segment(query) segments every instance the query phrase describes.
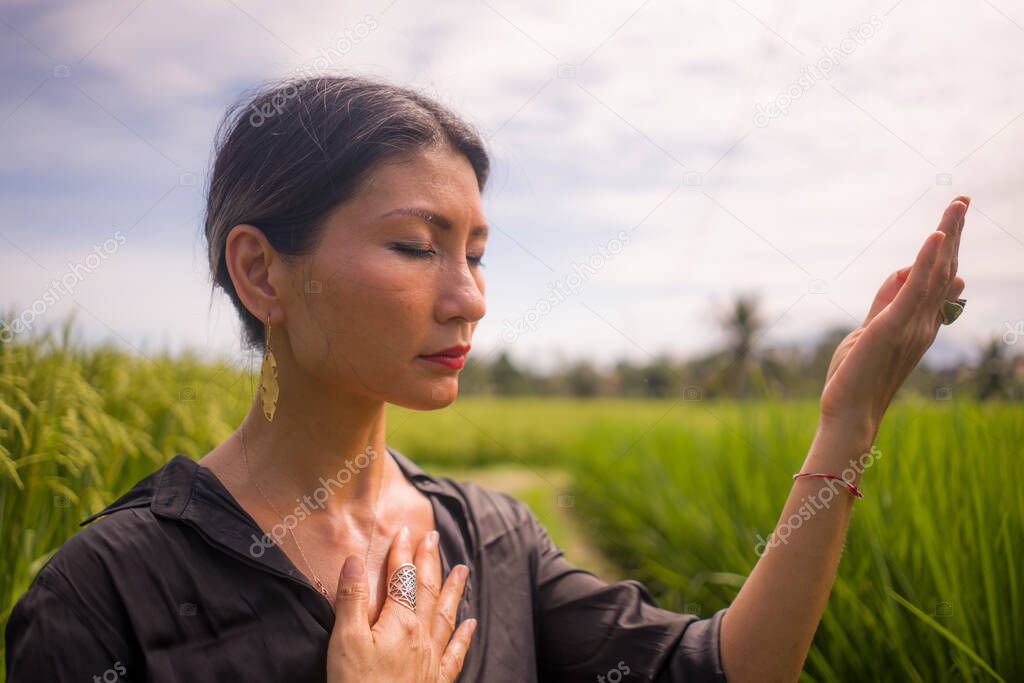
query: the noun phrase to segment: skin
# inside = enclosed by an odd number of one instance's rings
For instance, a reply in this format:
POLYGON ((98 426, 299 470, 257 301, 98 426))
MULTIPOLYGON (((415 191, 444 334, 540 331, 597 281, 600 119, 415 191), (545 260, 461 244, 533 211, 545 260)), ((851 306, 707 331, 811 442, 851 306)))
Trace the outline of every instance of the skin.
MULTIPOLYGON (((242 302, 259 320, 270 320, 281 396, 273 422, 266 422, 257 396, 243 424, 251 473, 278 510, 292 511, 295 499, 317 489, 319 477, 330 478, 361 452, 382 453, 294 529, 306 557, 288 535, 274 539, 312 582, 306 559, 332 595, 336 618, 326 658, 328 682, 452 681, 461 670, 476 622, 454 623, 468 568, 458 564, 442 585, 431 503, 406 480, 386 450, 385 403, 426 410, 445 407, 457 397, 459 371, 424 362, 416 356, 468 341, 485 310, 483 276, 474 258, 482 255, 486 237, 472 229, 484 223, 479 190, 469 161, 446 148, 431 148, 378 167, 360 192, 330 215, 321 244, 309 258, 283 259, 253 225, 235 225, 227 241, 227 265, 242 302), (417 564, 419 589, 415 614, 386 596, 386 580, 392 570, 407 560, 417 564), (422 207, 451 221, 447 231, 417 216, 380 216, 401 207, 422 207), (396 251, 398 243, 433 250, 428 259, 396 251), (355 573, 342 575, 343 561, 355 573)), ((859 457, 869 451, 891 399, 935 339, 942 300, 958 298, 965 285, 956 274, 959 243, 969 198, 961 195, 948 206, 936 231, 927 237, 914 263, 891 274, 882 284, 863 323, 837 346, 825 383, 818 426, 801 472, 850 472, 849 482, 860 483, 859 457)), ((797 681, 831 590, 855 498, 838 486, 838 493, 781 543, 768 544, 722 622, 721 655, 729 682, 797 681)), ((210 469, 266 532, 280 521, 246 474, 237 432, 198 462, 210 469)), ((796 479, 780 516, 779 527, 799 511, 805 498, 831 485, 826 479, 796 479)))
MULTIPOLYGON (((819 423, 801 472, 850 473, 847 480, 859 485, 863 467, 859 456, 869 452, 884 414, 893 397, 933 341, 941 325, 940 309, 944 299, 955 300, 962 292, 966 283, 957 275, 959 242, 970 197, 958 196, 947 207, 936 231, 927 236, 914 263, 891 274, 881 285, 863 323, 840 343, 832 359, 823 390, 819 423)), ((855 497, 838 487, 838 494, 789 533, 785 543, 769 543, 725 615, 721 633, 722 666, 730 683, 797 681, 833 585, 855 497)), ((804 505, 803 498, 823 491, 828 480, 802 477, 795 481, 779 519, 780 528, 804 505)))
POLYGON ((437 546, 428 547, 435 520, 429 499, 408 482, 386 450, 386 403, 422 410, 444 408, 457 398, 459 372, 417 357, 468 342, 486 310, 481 265, 487 235, 473 229, 485 224, 478 184, 468 159, 444 147, 434 147, 380 164, 352 199, 336 207, 326 221, 322 240, 311 256, 284 259, 253 225, 235 225, 227 238, 226 263, 242 303, 260 320, 271 322, 271 347, 276 358, 280 396, 272 423, 266 420, 257 394, 238 431, 198 461, 218 477, 230 493, 312 582, 317 575, 334 599, 336 620, 327 655, 328 681, 451 681, 460 673, 476 622, 466 619, 453 634, 455 614, 469 567, 456 565, 442 587, 437 546), (272 505, 285 516, 296 509, 296 499, 323 488, 318 479, 335 477, 363 453, 368 463, 292 529, 300 546, 287 534, 273 536, 272 528, 282 522, 246 473, 239 436, 243 429, 249 470, 272 505), (415 613, 387 597, 386 584, 391 571, 404 561, 414 561, 418 571, 418 601, 415 613), (418 216, 382 214, 404 207, 421 207, 449 220, 448 230, 418 216), (340 569, 350 555, 362 573, 344 580, 340 569), (425 258, 400 249, 431 250, 425 258), (398 533, 407 525, 405 541, 398 533))

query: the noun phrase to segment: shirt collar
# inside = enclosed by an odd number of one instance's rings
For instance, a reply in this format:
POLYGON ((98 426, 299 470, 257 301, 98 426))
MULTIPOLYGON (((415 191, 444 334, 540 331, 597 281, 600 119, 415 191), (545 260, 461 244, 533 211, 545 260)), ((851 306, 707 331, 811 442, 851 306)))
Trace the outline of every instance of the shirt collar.
MULTIPOLYGON (((197 487, 204 489, 224 487, 210 471, 185 454, 177 453, 164 465, 135 484, 131 489, 99 511, 82 520, 78 526, 83 526, 100 517, 122 509, 134 507, 151 507, 154 513, 171 518, 195 517, 195 513, 188 511, 189 504, 194 502, 197 487)), ((420 491, 456 498, 449 484, 445 481, 429 474, 413 461, 393 447, 387 446, 388 451, 411 483, 420 491)))
MULTIPOLYGON (((127 492, 98 512, 80 521, 81 527, 101 516, 126 508, 149 508, 154 515, 179 521, 192 527, 210 544, 250 565, 305 585, 311 589, 305 596, 309 608, 324 628, 330 630, 333 618, 329 603, 313 595, 317 592, 279 546, 267 537, 259 526, 231 495, 212 471, 182 453, 177 453, 164 465, 142 479, 127 492)), ((433 477, 402 453, 388 446, 388 451, 412 485, 432 498, 443 548, 447 548, 451 556, 446 564, 471 563, 477 543, 477 529, 469 520, 468 507, 457 485, 449 479, 433 477)), ((468 582, 466 590, 468 595, 473 583, 468 582)))
MULTIPOLYGON (((149 507, 154 515, 182 521, 194 527, 208 540, 227 549, 249 561, 255 561, 262 566, 301 581, 305 580, 280 548, 269 540, 256 522, 238 503, 213 473, 185 454, 177 453, 164 465, 142 479, 128 491, 101 510, 85 518, 78 525, 83 526, 104 515, 126 508, 149 507), (266 552, 261 552, 254 544, 261 544, 266 552)), ((412 485, 425 494, 437 498, 439 503, 448 509, 461 528, 465 539, 475 546, 476 532, 469 523, 466 503, 450 479, 433 477, 397 449, 387 446, 388 451, 412 485)))

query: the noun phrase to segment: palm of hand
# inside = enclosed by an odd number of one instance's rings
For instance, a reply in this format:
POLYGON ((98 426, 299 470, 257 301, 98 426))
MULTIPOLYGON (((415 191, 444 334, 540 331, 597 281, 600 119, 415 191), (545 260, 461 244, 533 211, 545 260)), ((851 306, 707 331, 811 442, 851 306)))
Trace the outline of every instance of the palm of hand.
POLYGON ((874 434, 893 396, 933 342, 941 324, 940 311, 943 301, 957 299, 966 284, 957 274, 959 245, 969 198, 960 195, 947 207, 937 230, 926 239, 914 263, 891 274, 880 287, 865 321, 838 345, 827 373, 821 400, 821 410, 823 419, 848 421, 874 434))

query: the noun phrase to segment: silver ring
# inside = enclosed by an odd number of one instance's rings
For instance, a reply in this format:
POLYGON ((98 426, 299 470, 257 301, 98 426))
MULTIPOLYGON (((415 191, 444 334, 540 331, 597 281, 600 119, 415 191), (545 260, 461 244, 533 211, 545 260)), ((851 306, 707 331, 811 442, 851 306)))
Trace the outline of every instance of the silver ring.
POLYGON ((966 299, 959 298, 955 301, 944 300, 941 311, 942 324, 949 325, 953 323, 960 315, 963 311, 966 304, 966 299))
POLYGON ((416 566, 409 561, 401 565, 391 573, 388 585, 388 594, 391 598, 415 612, 417 592, 417 573, 416 566))

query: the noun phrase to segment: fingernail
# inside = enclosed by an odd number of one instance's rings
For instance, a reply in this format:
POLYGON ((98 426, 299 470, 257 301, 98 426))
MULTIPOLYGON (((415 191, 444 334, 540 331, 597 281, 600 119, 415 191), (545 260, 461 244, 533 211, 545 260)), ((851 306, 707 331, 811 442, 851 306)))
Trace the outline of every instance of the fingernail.
POLYGON ((356 555, 351 555, 346 558, 342 572, 343 578, 354 578, 360 576, 362 572, 362 560, 356 555))
POLYGON ((433 530, 428 533, 428 549, 433 549, 437 544, 439 536, 439 532, 437 530, 433 530))
POLYGON ((403 543, 408 540, 409 532, 407 524, 403 526, 400 532, 400 539, 403 543))

